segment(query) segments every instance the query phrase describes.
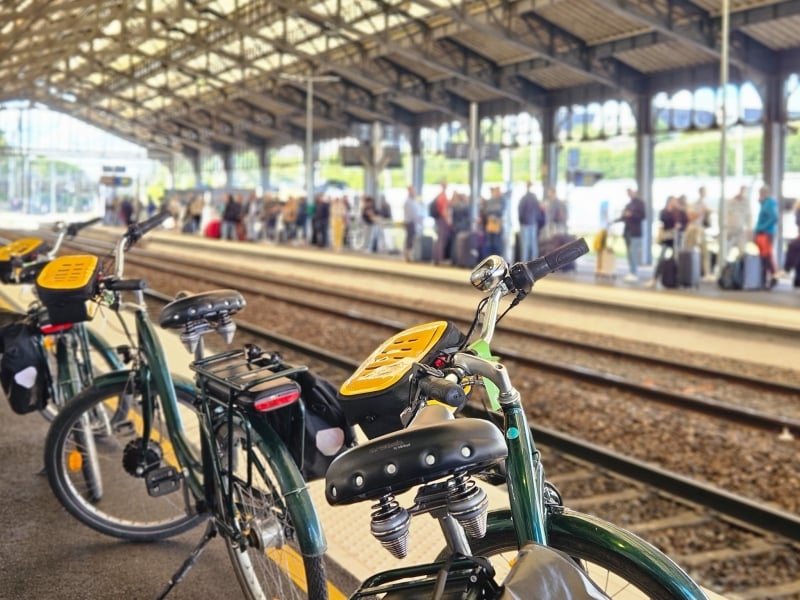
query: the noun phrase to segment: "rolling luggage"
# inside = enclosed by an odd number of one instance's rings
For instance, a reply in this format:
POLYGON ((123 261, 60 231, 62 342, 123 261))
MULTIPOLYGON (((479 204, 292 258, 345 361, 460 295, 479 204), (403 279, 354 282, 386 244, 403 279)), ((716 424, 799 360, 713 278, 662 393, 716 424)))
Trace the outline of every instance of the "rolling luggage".
POLYGON ((678 287, 678 263, 674 253, 673 252, 664 257, 660 266, 660 273, 661 285, 665 288, 673 289, 678 287))
POLYGON ((695 248, 685 249, 678 252, 677 257, 677 278, 679 286, 698 288, 700 283, 701 273, 701 257, 699 249, 695 248))
POLYGON ((412 256, 414 261, 419 262, 431 262, 433 259, 433 252, 434 240, 433 236, 426 234, 422 234, 415 237, 412 249, 412 256))
POLYGON ((741 290, 760 290, 763 286, 763 267, 761 257, 753 254, 745 254, 737 259, 741 262, 741 266, 742 274, 741 279, 742 283, 741 290))
POLYGON ((468 268, 472 268, 478 264, 480 257, 480 251, 482 243, 480 233, 468 231, 457 232, 455 237, 453 255, 453 262, 456 266, 468 268))
POLYGON ((612 281, 616 276, 616 256, 614 252, 611 248, 603 248, 597 252, 597 258, 595 274, 597 278, 611 279, 612 281))

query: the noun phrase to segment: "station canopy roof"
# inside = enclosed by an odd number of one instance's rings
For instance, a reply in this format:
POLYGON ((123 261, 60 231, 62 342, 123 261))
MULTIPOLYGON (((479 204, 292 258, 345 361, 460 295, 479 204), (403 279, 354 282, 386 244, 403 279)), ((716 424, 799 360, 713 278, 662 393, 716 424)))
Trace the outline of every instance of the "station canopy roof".
MULTIPOLYGON (((0 3, 0 100, 28 100, 71 115, 144 146, 155 153, 187 152, 247 145, 277 145, 304 141, 307 112, 306 93, 312 88, 313 131, 317 138, 347 136, 361 123, 433 125, 467 116, 470 102, 477 102, 482 115, 504 114, 564 104, 631 98, 656 91, 718 84, 722 49, 722 0, 14 0, 0 3)), ((730 78, 762 82, 800 69, 800 0, 730 0, 730 78)))

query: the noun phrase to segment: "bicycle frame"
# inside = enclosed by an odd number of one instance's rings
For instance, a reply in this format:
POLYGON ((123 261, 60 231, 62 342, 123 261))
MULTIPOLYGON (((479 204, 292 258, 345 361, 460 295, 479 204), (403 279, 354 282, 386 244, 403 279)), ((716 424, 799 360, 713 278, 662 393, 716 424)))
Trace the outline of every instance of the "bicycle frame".
POLYGON ((469 353, 455 353, 453 363, 468 373, 479 375, 488 380, 497 388, 499 404, 504 416, 503 431, 508 450, 506 467, 510 510, 491 511, 488 516, 487 531, 515 532, 520 547, 530 542, 547 545, 550 536, 568 533, 595 541, 609 550, 624 555, 672 591, 676 598, 699 599, 707 597, 697 584, 687 576, 679 566, 648 543, 627 531, 601 519, 576 512, 560 506, 547 506, 544 497, 544 470, 527 421, 519 393, 513 386, 505 366, 492 360, 489 348, 494 332, 501 298, 509 292, 504 283, 500 282, 492 291, 485 305, 480 336, 470 347, 480 356, 469 353))
MULTIPOLYGON (((203 409, 200 431, 202 456, 199 460, 192 451, 183 426, 177 401, 176 386, 199 398, 203 396, 192 380, 173 376, 169 370, 163 347, 149 318, 146 308, 142 303, 141 292, 136 292, 139 297, 134 310, 134 318, 140 356, 145 358, 136 368, 104 374, 94 380, 94 386, 101 389, 113 387, 128 382, 136 386, 147 400, 143 409, 143 431, 141 436, 145 444, 149 441, 152 430, 155 393, 161 398, 166 426, 183 478, 195 501, 205 499, 205 506, 215 506, 214 488, 202 482, 213 482, 212 486, 222 486, 222 469, 220 458, 214 450, 216 446, 213 424, 214 420, 206 401, 202 401, 203 409)), ((274 475, 280 482, 282 489, 287 491, 283 499, 293 522, 304 524, 295 530, 304 555, 323 555, 327 548, 323 530, 306 484, 286 447, 268 423, 258 420, 249 421, 244 415, 240 415, 247 432, 250 427, 257 432, 262 441, 261 449, 268 458, 274 475)), ((226 492, 227 506, 219 507, 214 511, 217 522, 224 534, 235 537, 240 536, 234 516, 236 508, 226 492)))

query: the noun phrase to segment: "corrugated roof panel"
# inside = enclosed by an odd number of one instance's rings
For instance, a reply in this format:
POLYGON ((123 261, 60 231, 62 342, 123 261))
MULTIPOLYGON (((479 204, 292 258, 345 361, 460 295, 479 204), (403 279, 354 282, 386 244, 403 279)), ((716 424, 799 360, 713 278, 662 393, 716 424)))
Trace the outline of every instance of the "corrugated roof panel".
POLYGON ((797 47, 800 36, 800 16, 792 16, 771 22, 767 22, 743 27, 742 31, 746 34, 752 37, 772 50, 779 51, 797 47))
POLYGON ((476 31, 472 31, 467 35, 460 36, 455 40, 460 44, 487 58, 496 64, 503 65, 531 58, 536 54, 530 51, 526 52, 521 49, 518 43, 504 40, 495 36, 476 31))
POLYGON ((643 73, 654 73, 679 68, 683 68, 711 62, 713 58, 706 52, 693 46, 684 45, 677 41, 667 42, 633 50, 617 53, 616 58, 643 73))
POLYGON ((563 0, 541 8, 536 12, 544 19, 582 39, 587 41, 590 45, 595 43, 627 34, 631 31, 640 31, 644 28, 641 23, 610 11, 606 7, 598 5, 591 0, 563 0))
POLYGON ((558 65, 554 65, 545 68, 537 69, 528 73, 524 74, 525 77, 545 89, 559 89, 588 83, 592 80, 588 75, 567 67, 558 65))
MULTIPOLYGON (((730 0, 729 9, 731 13, 751 8, 779 3, 781 0, 730 0)), ((719 0, 693 0, 693 4, 706 11, 713 16, 720 16, 722 9, 722 2, 719 0)))

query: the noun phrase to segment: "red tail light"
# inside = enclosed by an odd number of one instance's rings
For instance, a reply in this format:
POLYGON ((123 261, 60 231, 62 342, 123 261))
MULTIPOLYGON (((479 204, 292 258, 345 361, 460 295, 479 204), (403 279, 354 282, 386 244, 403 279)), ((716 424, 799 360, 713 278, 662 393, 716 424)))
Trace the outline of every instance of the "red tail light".
POLYGON ((299 388, 295 387, 287 390, 286 388, 278 390, 274 390, 257 398, 252 407, 258 412, 268 412, 291 404, 297 401, 300 397, 300 392, 299 388))
POLYGON ((52 334, 60 332, 69 330, 73 327, 73 323, 65 323, 67 324, 53 325, 42 325, 40 328, 41 333, 45 335, 52 334))

